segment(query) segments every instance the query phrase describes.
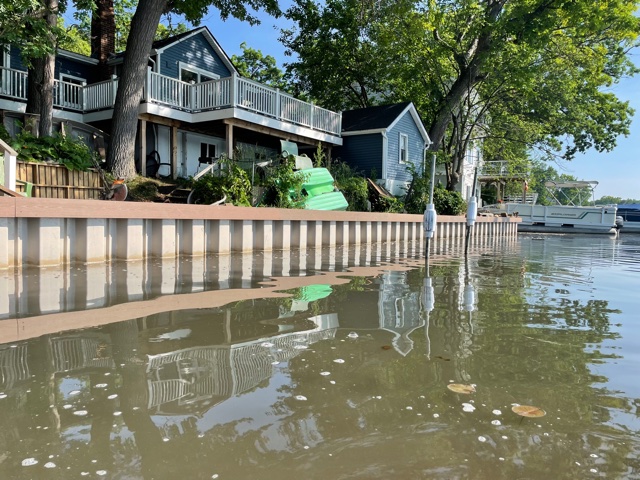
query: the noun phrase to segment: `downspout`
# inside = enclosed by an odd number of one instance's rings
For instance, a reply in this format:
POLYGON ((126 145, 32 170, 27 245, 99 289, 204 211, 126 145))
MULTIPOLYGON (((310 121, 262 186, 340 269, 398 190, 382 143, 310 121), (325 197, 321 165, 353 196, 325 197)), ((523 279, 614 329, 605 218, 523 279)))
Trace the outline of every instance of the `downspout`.
POLYGON ((387 173, 388 151, 388 139, 386 130, 381 133, 383 138, 382 143, 382 165, 381 180, 383 180, 383 185, 387 190, 389 187, 387 184, 387 173))

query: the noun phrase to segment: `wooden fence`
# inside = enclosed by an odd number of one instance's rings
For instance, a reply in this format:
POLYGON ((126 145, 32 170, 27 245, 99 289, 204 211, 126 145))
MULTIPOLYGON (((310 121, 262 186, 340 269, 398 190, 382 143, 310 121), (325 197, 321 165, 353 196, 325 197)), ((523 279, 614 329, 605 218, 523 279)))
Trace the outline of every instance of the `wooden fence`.
POLYGON ((87 171, 68 170, 64 165, 18 161, 16 176, 17 180, 16 191, 28 194, 30 188, 32 197, 45 198, 86 199, 99 199, 103 189, 101 178, 98 172, 92 169, 87 171))

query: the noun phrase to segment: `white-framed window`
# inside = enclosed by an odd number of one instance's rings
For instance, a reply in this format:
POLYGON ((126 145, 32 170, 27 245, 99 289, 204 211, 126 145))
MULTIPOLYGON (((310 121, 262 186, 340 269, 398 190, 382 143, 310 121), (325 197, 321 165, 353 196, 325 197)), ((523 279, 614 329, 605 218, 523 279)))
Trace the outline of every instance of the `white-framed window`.
POLYGON ((409 138, 407 134, 399 133, 399 163, 408 163, 409 159, 409 138))
POLYGON ((213 80, 219 79, 221 77, 218 75, 213 73, 185 63, 179 62, 179 70, 180 80, 189 83, 201 83, 213 80))

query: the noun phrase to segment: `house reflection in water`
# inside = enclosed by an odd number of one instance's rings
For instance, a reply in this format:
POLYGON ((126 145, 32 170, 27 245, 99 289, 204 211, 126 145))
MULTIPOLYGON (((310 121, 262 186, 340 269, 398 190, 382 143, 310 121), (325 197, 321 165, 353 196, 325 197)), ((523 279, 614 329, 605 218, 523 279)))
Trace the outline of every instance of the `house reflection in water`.
POLYGON ((275 364, 290 360, 307 347, 318 341, 334 338, 338 325, 338 318, 336 314, 325 314, 312 317, 308 319, 316 324, 316 328, 306 331, 279 335, 231 345, 221 345, 189 348, 157 355, 150 355, 147 369, 149 392, 149 409, 155 414, 170 414, 185 413, 214 405, 253 389, 272 376, 275 364))

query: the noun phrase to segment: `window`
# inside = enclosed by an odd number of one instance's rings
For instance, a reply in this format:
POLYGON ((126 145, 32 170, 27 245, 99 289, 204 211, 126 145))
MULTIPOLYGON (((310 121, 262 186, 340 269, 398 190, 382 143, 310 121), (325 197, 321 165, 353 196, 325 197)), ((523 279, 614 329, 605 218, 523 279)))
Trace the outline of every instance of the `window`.
POLYGON ((10 76, 4 72, 4 68, 10 68, 10 60, 8 48, 4 46, 0 46, 0 92, 4 93, 8 91, 10 87, 6 84, 10 76))
POLYGON ((201 83, 213 80, 220 79, 219 75, 214 74, 205 70, 186 64, 179 62, 180 80, 189 83, 201 83))
POLYGON ((409 146, 409 142, 408 135, 401 133, 399 139, 399 163, 408 163, 409 146))
POLYGON ((211 159, 216 157, 216 145, 213 144, 201 143, 201 150, 200 157, 203 158, 207 158, 211 159))

